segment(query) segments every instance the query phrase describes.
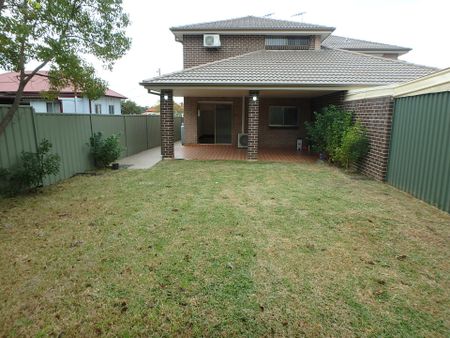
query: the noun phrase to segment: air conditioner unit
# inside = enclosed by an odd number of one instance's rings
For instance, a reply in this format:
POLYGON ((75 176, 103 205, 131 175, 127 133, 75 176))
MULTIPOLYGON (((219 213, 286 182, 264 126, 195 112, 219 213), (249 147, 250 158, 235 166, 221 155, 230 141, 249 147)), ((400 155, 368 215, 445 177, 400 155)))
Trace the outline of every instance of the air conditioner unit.
POLYGON ((221 46, 220 37, 220 35, 216 34, 204 34, 203 37, 203 43, 204 47, 213 48, 217 48, 221 46))
POLYGON ((248 146, 248 134, 244 133, 238 133, 238 148, 247 148, 248 146))

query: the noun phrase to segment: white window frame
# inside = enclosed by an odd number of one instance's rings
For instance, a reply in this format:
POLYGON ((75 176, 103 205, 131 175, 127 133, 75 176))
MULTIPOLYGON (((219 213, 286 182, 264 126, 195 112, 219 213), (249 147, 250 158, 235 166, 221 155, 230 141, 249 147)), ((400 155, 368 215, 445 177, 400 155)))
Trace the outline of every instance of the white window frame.
POLYGON ((115 106, 113 105, 108 105, 108 113, 111 115, 115 115, 115 106))
POLYGON ((49 113, 61 113, 61 109, 60 104, 58 101, 46 101, 46 112, 49 113), (52 108, 52 111, 49 111, 48 109, 48 105, 50 104, 52 108))
POLYGON ((269 127, 280 128, 297 128, 299 125, 299 108, 296 106, 284 106, 273 105, 269 106, 269 117, 268 121, 269 123, 269 127), (271 110, 274 108, 281 108, 283 111, 283 124, 272 124, 271 121, 271 110), (296 120, 296 124, 293 125, 289 124, 289 125, 284 123, 285 119, 285 115, 286 111, 285 110, 289 108, 290 109, 294 108, 296 111, 296 116, 297 116, 296 120))
POLYGON ((102 114, 102 105, 100 104, 95 104, 94 107, 95 114, 102 114), (98 108, 100 109, 97 109, 98 108))

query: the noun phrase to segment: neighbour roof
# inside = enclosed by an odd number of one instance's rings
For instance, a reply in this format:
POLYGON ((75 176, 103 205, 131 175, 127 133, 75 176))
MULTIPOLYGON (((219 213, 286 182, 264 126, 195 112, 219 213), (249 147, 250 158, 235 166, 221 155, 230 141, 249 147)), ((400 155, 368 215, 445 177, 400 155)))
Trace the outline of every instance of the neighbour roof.
POLYGON ((354 52, 335 49, 324 48, 320 50, 263 50, 229 58, 143 81, 142 85, 153 86, 190 86, 194 85, 231 86, 247 85, 276 86, 302 85, 307 86, 340 86, 381 85, 409 81, 431 73, 438 69, 409 63, 402 61, 366 55, 354 52))
POLYGON ((351 50, 365 51, 369 50, 398 51, 402 51, 406 52, 412 50, 409 48, 387 44, 356 39, 338 36, 334 35, 329 35, 322 43, 323 46, 333 48, 337 48, 351 50))
MULTIPOLYGON (((25 88, 24 94, 37 94, 43 92, 48 92, 50 89, 50 84, 48 80, 48 72, 44 71, 41 71, 34 76, 28 83, 25 88)), ((18 78, 20 73, 14 72, 9 72, 7 73, 0 74, 0 93, 8 93, 13 94, 17 91, 19 82, 18 78)), ((108 88, 104 95, 108 97, 120 98, 121 99, 126 99, 126 97, 108 88)), ((74 94, 74 88, 69 86, 70 87, 63 88, 59 93, 67 95, 74 94)))
POLYGON ((283 30, 281 31, 290 30, 305 30, 328 31, 333 30, 336 28, 319 25, 300 22, 274 19, 262 17, 250 16, 246 16, 246 17, 202 23, 173 27, 170 29, 173 31, 178 31, 221 30, 239 31, 242 30, 283 30))

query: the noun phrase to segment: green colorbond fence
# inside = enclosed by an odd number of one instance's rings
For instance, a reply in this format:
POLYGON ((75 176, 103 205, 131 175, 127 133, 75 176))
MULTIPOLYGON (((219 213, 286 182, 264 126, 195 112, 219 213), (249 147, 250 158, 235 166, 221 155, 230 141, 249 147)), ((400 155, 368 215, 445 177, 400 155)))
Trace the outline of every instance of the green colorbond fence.
POLYGON ((434 93, 396 99, 394 112, 387 180, 390 184, 450 213, 450 92, 434 93))
MULTIPOLYGON (((20 107, 18 111, 4 133, 0 137, 0 168, 11 169, 17 164, 22 151, 35 151, 37 144, 43 139, 48 139, 53 145, 52 150, 61 157, 60 173, 56 176, 50 178, 45 182, 49 184, 54 183, 93 168, 93 162, 89 152, 89 139, 93 132, 102 132, 105 137, 114 134, 120 134, 120 141, 123 148, 122 157, 129 156, 160 145, 160 116, 142 116, 138 115, 130 116, 123 115, 119 116, 80 114, 62 114, 34 113, 31 107, 20 107)), ((181 117, 175 117, 175 140, 180 140, 181 117)), ((0 119, 6 114, 8 106, 0 104, 0 119)))

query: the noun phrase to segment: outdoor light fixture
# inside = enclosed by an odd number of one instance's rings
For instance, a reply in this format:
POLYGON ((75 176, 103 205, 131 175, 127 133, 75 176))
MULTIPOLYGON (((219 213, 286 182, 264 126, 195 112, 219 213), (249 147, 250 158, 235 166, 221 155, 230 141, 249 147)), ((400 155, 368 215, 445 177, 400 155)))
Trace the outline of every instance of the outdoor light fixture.
POLYGON ((164 100, 166 100, 167 101, 169 97, 168 96, 166 93, 164 96, 164 100))
POLYGON ((255 95, 253 95, 253 99, 252 97, 253 101, 257 101, 257 96, 255 95))

